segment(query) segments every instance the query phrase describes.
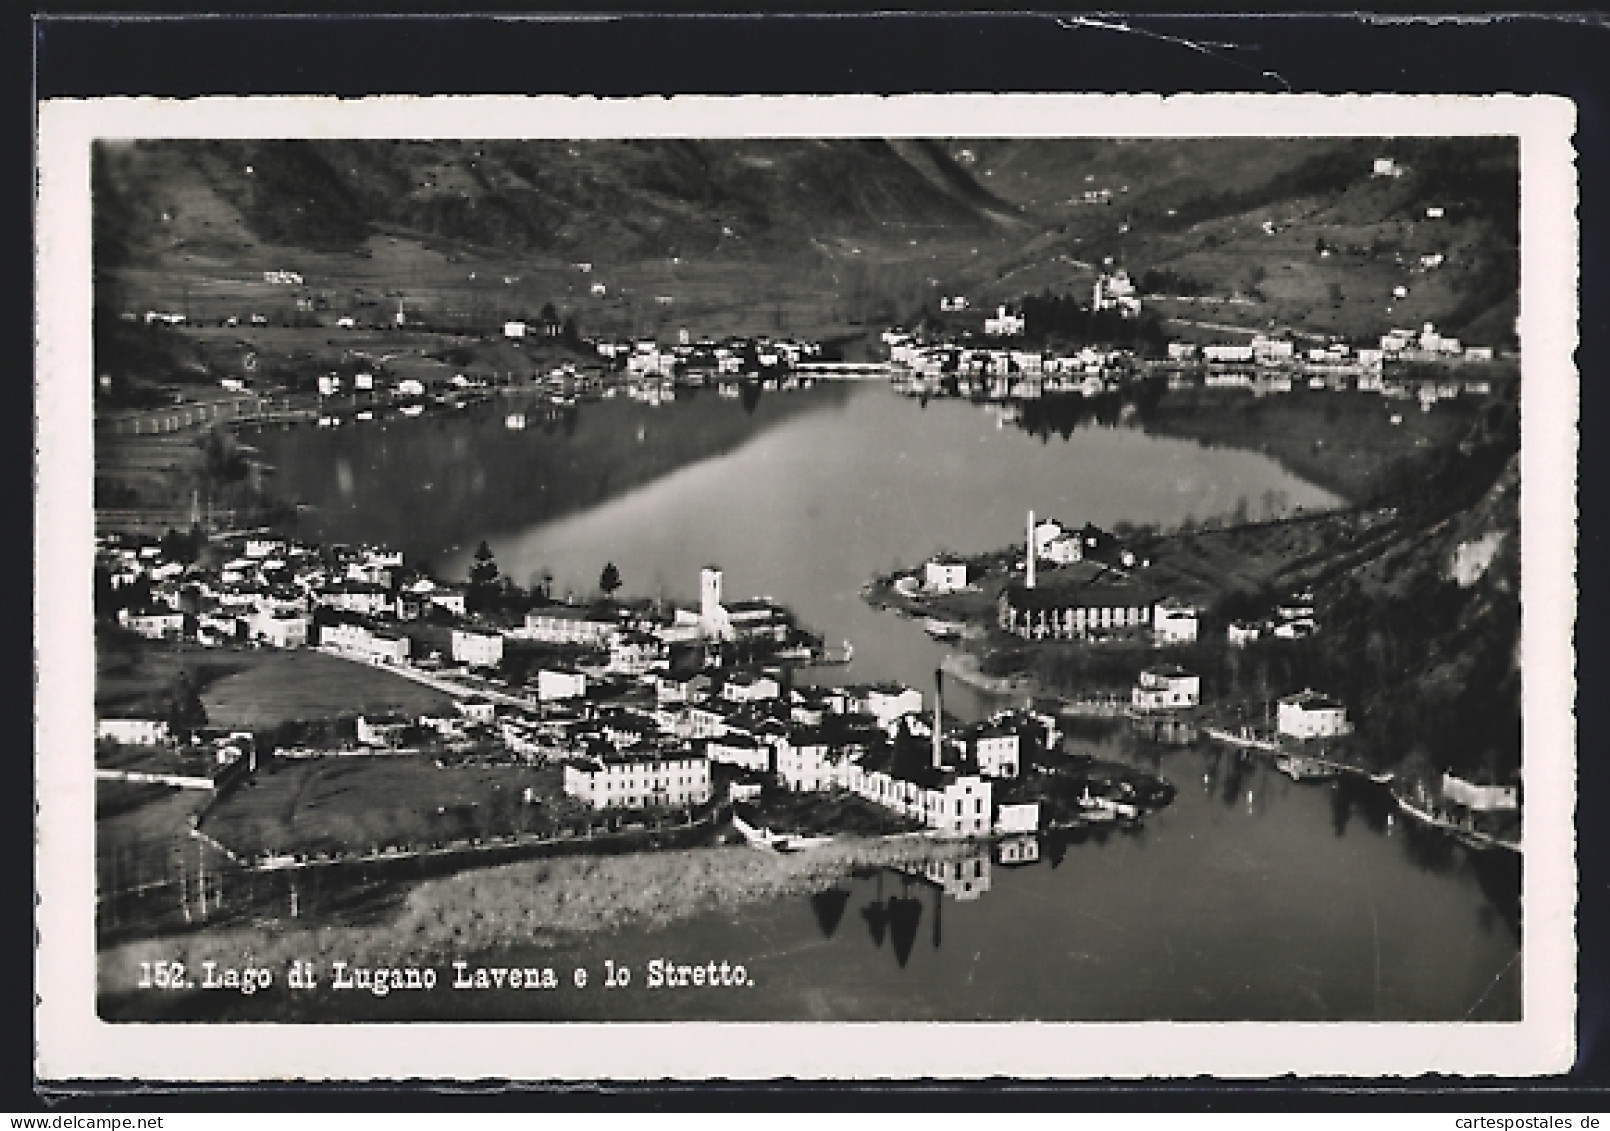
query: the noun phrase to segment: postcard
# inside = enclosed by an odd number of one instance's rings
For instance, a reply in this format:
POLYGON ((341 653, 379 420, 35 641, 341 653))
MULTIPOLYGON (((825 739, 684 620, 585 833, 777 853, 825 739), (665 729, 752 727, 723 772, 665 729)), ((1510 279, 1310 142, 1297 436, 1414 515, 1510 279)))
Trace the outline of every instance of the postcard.
POLYGON ((41 1078, 212 1081, 1535 1075, 1566 1070, 1574 1057, 1576 242, 1571 103, 1542 97, 949 95, 878 98, 48 100, 39 107, 37 479, 38 1071, 41 1078))

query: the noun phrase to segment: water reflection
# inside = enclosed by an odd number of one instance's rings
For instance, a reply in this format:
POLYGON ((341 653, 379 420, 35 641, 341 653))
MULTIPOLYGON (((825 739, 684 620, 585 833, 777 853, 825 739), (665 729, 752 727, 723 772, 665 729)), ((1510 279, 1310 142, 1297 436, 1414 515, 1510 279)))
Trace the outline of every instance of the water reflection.
POLYGON ((841 888, 836 888, 811 895, 811 904, 823 936, 830 939, 834 936, 851 896, 848 890, 841 888))
POLYGON ((902 894, 889 899, 887 913, 891 942, 898 964, 903 968, 907 965, 913 948, 922 914, 922 905, 919 900, 910 896, 908 888, 903 888, 902 894))

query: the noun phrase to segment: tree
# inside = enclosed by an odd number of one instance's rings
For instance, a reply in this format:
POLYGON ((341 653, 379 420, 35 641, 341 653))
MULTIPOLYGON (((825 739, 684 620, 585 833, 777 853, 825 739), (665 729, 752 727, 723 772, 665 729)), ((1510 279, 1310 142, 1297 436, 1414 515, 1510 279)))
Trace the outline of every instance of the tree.
POLYGON ((469 571, 469 581, 471 585, 484 587, 494 584, 500 574, 492 551, 487 542, 483 540, 475 551, 474 560, 469 571))
POLYGON ((612 561, 606 563, 602 570, 599 582, 599 586, 607 599, 612 599, 614 594, 622 585, 621 574, 612 561))
POLYGON ((469 584, 466 596, 466 610, 470 612, 480 612, 487 608, 494 598, 499 575, 499 571, 488 543, 483 540, 478 546, 469 570, 469 584))

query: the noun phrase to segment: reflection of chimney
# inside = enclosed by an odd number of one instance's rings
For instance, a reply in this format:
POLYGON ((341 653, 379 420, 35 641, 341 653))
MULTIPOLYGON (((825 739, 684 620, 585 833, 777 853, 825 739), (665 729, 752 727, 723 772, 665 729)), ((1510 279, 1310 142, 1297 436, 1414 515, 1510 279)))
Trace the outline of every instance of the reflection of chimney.
POLYGON ((939 768, 943 766, 942 725, 942 668, 936 668, 936 692, 933 725, 932 750, 932 763, 935 768, 939 768))
POLYGON ((1026 588, 1031 589, 1035 588, 1035 528, 1034 513, 1031 508, 1028 512, 1027 520, 1026 563, 1026 588))

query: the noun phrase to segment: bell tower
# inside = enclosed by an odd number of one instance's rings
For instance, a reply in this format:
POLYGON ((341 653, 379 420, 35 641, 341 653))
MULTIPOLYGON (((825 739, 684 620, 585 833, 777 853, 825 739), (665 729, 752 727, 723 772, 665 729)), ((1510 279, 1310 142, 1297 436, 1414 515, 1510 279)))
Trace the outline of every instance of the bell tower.
POLYGON ((712 565, 701 570, 701 620, 708 625, 714 623, 719 617, 722 610, 722 596, 723 574, 720 569, 712 565))

